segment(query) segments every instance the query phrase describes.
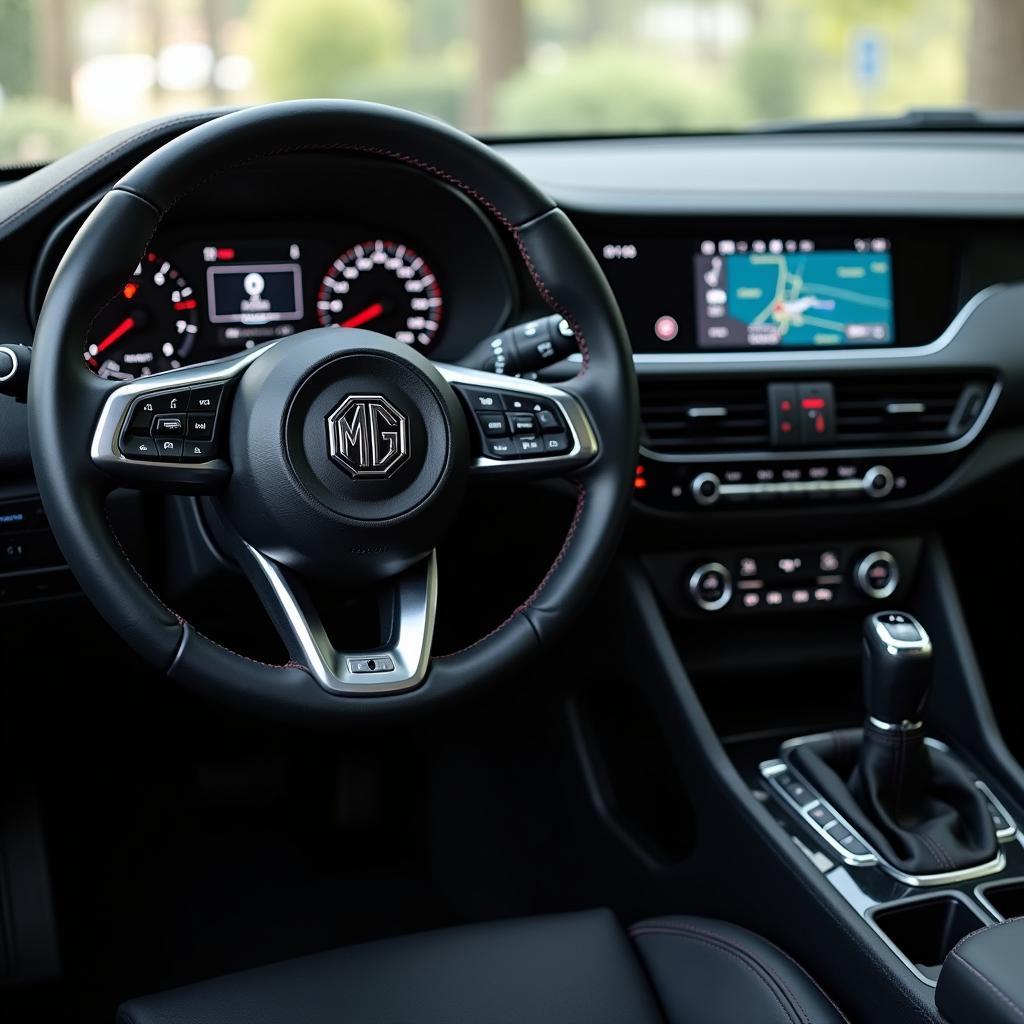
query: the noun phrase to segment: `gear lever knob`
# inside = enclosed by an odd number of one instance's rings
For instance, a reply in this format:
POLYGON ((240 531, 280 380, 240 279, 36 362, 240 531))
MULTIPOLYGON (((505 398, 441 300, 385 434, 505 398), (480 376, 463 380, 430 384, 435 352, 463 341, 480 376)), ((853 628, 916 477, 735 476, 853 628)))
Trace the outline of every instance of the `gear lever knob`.
POLYGON ((931 665, 932 647, 927 632, 914 617, 905 612, 889 611, 869 615, 865 622, 863 667, 865 702, 869 719, 880 728, 895 727, 909 728, 920 725, 932 677, 931 665))

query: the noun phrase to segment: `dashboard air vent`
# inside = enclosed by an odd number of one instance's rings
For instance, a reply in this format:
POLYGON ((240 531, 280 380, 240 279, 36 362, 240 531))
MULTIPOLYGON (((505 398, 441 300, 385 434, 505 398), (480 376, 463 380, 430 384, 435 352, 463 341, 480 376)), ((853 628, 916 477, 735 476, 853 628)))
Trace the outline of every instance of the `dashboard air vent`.
POLYGON ((835 378, 836 443, 843 446, 891 444, 926 444, 952 440, 962 436, 974 424, 984 405, 991 388, 991 381, 960 376, 909 375, 897 377, 875 377, 835 378))
POLYGON ((724 382, 720 379, 705 381, 640 379, 641 412, 645 446, 654 452, 669 453, 762 449, 769 446, 769 426, 765 383, 761 381, 724 382))

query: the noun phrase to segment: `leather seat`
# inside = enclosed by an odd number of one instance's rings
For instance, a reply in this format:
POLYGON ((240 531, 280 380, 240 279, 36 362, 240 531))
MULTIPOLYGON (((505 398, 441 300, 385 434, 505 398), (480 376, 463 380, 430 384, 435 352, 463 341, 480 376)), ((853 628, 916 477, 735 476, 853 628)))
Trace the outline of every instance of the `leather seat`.
POLYGON ((375 942, 254 969, 127 1002, 119 1011, 119 1024, 538 1024, 839 1024, 846 1019, 803 969, 778 948, 742 928, 701 918, 669 917, 647 920, 625 932, 607 909, 471 926, 375 942))

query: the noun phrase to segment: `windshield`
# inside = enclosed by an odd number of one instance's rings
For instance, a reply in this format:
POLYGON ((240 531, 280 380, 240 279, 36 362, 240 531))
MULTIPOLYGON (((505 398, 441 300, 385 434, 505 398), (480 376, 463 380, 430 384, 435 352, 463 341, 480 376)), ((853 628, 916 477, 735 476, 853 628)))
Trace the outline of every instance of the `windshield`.
POLYGON ((335 96, 374 100, 419 110, 489 137, 678 132, 740 129, 772 122, 895 115, 914 108, 1024 109, 1023 0, 480 0, 66 0, 0 0, 0 162, 42 162, 117 128, 173 111, 301 97, 335 96))

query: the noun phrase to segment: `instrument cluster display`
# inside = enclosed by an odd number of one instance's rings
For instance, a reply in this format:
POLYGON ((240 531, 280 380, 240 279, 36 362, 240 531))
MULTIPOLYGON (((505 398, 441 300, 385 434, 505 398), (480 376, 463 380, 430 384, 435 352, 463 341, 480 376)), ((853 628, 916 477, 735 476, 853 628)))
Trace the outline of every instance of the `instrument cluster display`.
POLYGON ((100 377, 126 380, 230 354, 316 326, 362 327, 386 334, 429 355, 443 328, 444 298, 438 277, 423 256, 408 243, 385 238, 365 238, 341 250, 319 239, 229 240, 215 238, 182 243, 165 251, 147 253, 125 286, 97 318, 88 338, 83 358, 100 377))

